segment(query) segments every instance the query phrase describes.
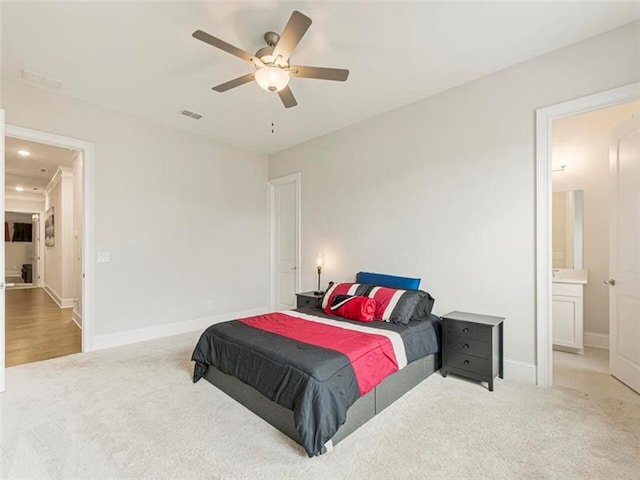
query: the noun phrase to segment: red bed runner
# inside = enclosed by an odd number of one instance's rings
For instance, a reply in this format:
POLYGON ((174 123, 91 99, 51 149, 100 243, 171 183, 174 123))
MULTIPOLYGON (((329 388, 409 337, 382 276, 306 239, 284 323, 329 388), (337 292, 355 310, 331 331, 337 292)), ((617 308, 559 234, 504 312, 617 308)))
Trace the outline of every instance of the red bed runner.
POLYGON ((386 336, 362 332, 325 324, 296 317, 278 312, 276 312, 238 320, 246 325, 308 344, 336 351, 341 353, 348 357, 355 373, 361 396, 368 392, 390 374, 398 370, 398 362, 391 342, 386 336))

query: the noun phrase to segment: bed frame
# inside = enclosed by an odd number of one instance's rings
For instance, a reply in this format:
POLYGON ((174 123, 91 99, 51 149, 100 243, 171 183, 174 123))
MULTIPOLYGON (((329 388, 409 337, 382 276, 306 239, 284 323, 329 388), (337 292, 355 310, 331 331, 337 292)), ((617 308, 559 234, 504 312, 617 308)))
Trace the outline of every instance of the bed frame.
MULTIPOLYGON (((440 353, 436 353, 415 361, 386 378, 376 387, 365 395, 361 397, 349 408, 346 421, 340 428, 331 440, 331 444, 335 445, 420 383, 441 367, 440 353)), ((213 366, 209 366, 204 378, 211 383, 299 444, 301 444, 300 438, 295 426, 292 411, 270 400, 255 389, 232 376, 223 373, 213 366)), ((325 447, 321 453, 325 453, 325 447)))

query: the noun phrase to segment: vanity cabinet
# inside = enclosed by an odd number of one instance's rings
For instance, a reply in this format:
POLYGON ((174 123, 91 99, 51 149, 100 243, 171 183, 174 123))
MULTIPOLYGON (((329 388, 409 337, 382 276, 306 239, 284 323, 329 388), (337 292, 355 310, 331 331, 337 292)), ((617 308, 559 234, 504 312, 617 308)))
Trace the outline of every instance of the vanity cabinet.
POLYGON ((576 283, 559 283, 553 282, 553 313, 553 341, 554 349, 563 350, 583 354, 584 352, 583 335, 583 295, 584 285, 576 283))

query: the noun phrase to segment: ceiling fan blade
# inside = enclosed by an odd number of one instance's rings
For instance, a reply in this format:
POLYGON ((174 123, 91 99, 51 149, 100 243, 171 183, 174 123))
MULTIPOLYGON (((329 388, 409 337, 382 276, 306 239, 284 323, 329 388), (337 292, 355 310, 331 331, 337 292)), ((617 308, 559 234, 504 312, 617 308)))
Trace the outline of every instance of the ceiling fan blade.
POLYGON ((253 62, 255 56, 230 44, 209 34, 201 30, 197 30, 191 35, 195 38, 206 43, 249 62, 253 62))
POLYGON ((297 102, 289 86, 287 86, 281 90, 277 92, 282 102, 286 108, 290 108, 296 106, 297 102))
POLYGON ((231 89, 247 83, 254 80, 255 73, 250 73, 234 79, 216 86, 212 88, 214 90, 218 92, 225 92, 231 89))
POLYGON ((343 69, 330 68, 306 66, 299 66, 292 66, 287 70, 292 76, 306 78, 310 78, 337 81, 346 81, 349 75, 349 70, 343 69))
POLYGON ((273 51, 273 55, 276 59, 280 55, 284 61, 288 60, 291 56, 292 53, 312 23, 311 19, 298 11, 293 11, 291 16, 281 35, 279 40, 273 51))

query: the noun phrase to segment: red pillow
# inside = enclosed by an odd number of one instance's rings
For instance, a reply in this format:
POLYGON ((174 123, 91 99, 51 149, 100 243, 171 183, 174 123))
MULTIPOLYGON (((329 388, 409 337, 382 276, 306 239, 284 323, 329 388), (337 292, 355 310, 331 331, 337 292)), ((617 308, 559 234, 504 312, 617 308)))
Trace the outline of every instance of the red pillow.
POLYGON ((373 321, 376 308, 376 301, 372 298, 359 296, 343 295, 336 295, 332 300, 332 304, 323 310, 328 314, 340 316, 348 319, 366 322, 373 321))

